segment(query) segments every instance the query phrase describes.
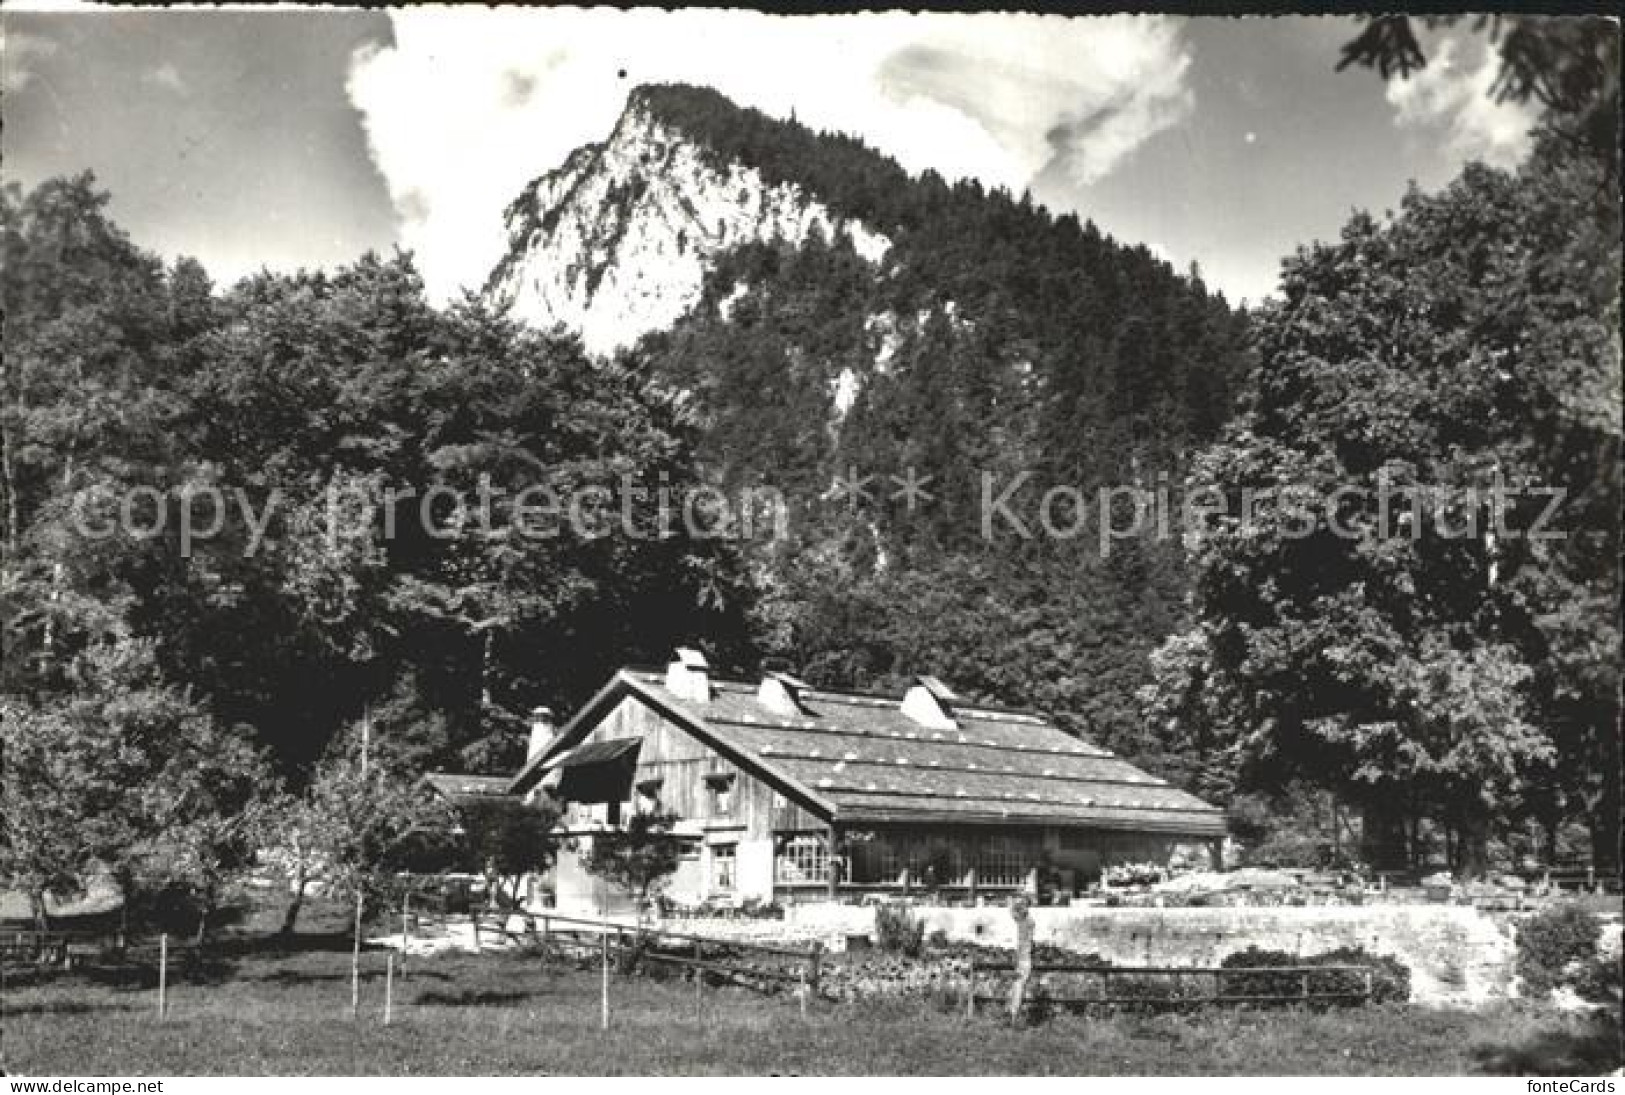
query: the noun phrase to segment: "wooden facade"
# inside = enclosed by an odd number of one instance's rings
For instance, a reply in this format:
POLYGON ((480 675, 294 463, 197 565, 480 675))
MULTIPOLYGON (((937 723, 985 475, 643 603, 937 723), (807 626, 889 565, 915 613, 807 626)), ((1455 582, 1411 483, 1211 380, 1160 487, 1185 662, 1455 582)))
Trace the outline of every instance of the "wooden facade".
MULTIPOLYGON (((1212 847, 1218 813, 1090 746, 1069 750, 1041 732, 1057 733, 1031 716, 969 711, 963 734, 950 719, 898 722, 895 729, 872 729, 898 717, 899 705, 862 696, 819 704, 816 725, 771 695, 739 682, 703 682, 704 692, 686 696, 656 675, 622 671, 514 781, 515 792, 537 794, 564 787, 615 786, 617 790, 566 803, 560 829, 570 839, 550 882, 559 907, 604 910, 617 903, 580 865, 593 838, 636 812, 672 813, 683 848, 681 865, 665 892, 678 903, 819 900, 869 892, 925 892, 956 900, 1015 891, 1081 891, 1111 862, 1165 861, 1176 847, 1212 847), (1038 799, 1031 787, 1049 787, 1063 764, 1101 769, 1099 797, 1115 782, 1164 804, 1140 828, 1089 816, 988 818, 986 805, 944 817, 931 788, 916 793, 932 798, 931 813, 911 821, 906 809, 888 806, 880 815, 869 805, 884 788, 878 781, 845 773, 851 763, 865 764, 856 748, 884 739, 888 766, 920 765, 941 781, 954 751, 930 743, 946 735, 994 762, 965 776, 1028 790, 1025 802, 1038 799), (570 766, 620 764, 613 781, 569 780, 570 766), (842 786, 863 810, 843 816, 842 786), (842 752, 820 751, 819 742, 837 744, 842 752), (825 757, 822 769, 806 765, 814 757, 825 757), (786 768, 801 762, 800 778, 786 768), (1180 810, 1196 817, 1180 823, 1180 810)), ((888 781, 903 808, 914 780, 888 781)))
POLYGON ((555 901, 561 906, 605 912, 617 903, 580 868, 580 858, 595 833, 619 822, 633 811, 674 813, 683 847, 682 860, 666 892, 679 903, 769 901, 785 896, 787 867, 780 863, 806 862, 805 844, 815 841, 823 869, 787 887, 808 895, 828 892, 829 825, 759 776, 725 757, 636 695, 624 696, 579 742, 580 746, 636 739, 640 743, 623 799, 612 802, 566 802, 561 826, 577 845, 564 853, 552 879, 555 901))

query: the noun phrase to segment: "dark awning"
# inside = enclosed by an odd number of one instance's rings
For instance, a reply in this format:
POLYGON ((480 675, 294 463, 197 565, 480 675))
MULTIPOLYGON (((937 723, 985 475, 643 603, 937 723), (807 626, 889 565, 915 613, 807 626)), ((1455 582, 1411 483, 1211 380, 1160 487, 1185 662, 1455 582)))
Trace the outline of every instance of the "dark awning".
POLYGON ((587 743, 549 759, 544 768, 559 771, 562 777, 555 793, 561 800, 587 803, 627 801, 631 794, 631 783, 642 738, 624 738, 587 743))
POLYGON ((627 754, 636 752, 641 744, 641 738, 622 738, 586 743, 552 758, 545 764, 545 768, 575 768, 617 761, 627 754))

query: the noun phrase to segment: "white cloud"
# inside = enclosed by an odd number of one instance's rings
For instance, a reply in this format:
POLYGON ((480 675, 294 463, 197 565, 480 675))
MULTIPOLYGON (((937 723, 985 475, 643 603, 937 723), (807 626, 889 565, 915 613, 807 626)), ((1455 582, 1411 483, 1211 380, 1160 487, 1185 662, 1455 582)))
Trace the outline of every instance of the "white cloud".
POLYGON ((1174 22, 1156 17, 1067 18, 1020 15, 911 15, 890 13, 792 18, 726 10, 482 9, 406 8, 392 14, 395 43, 357 53, 348 90, 365 123, 370 149, 402 220, 403 243, 416 252, 431 292, 440 297, 480 284, 502 251, 501 211, 527 181, 561 163, 568 151, 606 136, 633 85, 681 81, 712 86, 737 102, 820 128, 852 133, 892 156, 913 173, 931 167, 949 177, 973 177, 1018 191, 1056 160, 1086 184, 1105 175, 1149 137, 1185 118, 1192 106, 1186 78, 1190 60, 1174 22))
POLYGON ((1447 151, 1464 159, 1479 159, 1498 167, 1513 167, 1528 153, 1536 113, 1530 105, 1495 101, 1490 92, 1499 68, 1499 58, 1481 39, 1442 38, 1432 46, 1427 66, 1407 79, 1390 80, 1385 94, 1396 109, 1397 124, 1444 136, 1447 151))
POLYGON ((35 62, 40 58, 54 55, 58 48, 55 42, 44 37, 7 28, 0 22, 0 90, 11 92, 19 91, 33 81, 36 75, 35 62))

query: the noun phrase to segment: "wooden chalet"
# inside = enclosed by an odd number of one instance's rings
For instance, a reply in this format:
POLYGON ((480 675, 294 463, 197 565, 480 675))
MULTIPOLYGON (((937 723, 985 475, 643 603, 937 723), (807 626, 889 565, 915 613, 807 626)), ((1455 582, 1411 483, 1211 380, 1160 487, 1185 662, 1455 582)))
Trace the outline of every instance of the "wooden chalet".
POLYGON ((1114 862, 1166 861, 1177 845, 1203 845, 1215 853, 1226 828, 1222 812, 1096 746, 1067 735, 1038 714, 963 701, 934 678, 923 677, 900 698, 819 690, 785 674, 770 673, 757 683, 714 679, 700 654, 684 649, 664 672, 624 668, 556 733, 546 712, 535 723, 529 760, 507 788, 514 795, 552 794, 566 805, 561 828, 575 848, 562 854, 551 881, 559 907, 599 908, 602 888, 580 868, 581 849, 634 811, 673 812, 683 844, 681 867, 666 892, 678 902, 821 899, 865 892, 932 891, 953 899, 1044 887, 1078 892, 1114 862))

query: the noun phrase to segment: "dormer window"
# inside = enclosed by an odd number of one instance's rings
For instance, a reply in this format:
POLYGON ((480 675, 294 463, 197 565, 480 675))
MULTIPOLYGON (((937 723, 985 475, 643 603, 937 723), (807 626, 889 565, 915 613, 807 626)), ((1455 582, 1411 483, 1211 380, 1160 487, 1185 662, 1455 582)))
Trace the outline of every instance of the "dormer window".
POLYGON ((709 796, 712 816, 726 816, 732 813, 734 783, 736 776, 732 773, 714 773, 705 777, 705 783, 709 796))
POLYGON ((635 805, 638 813, 651 814, 659 812, 659 801, 663 780, 659 778, 652 778, 639 781, 635 786, 636 794, 635 805))

